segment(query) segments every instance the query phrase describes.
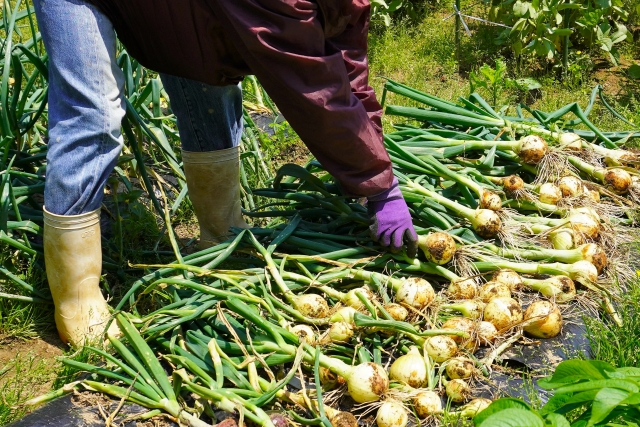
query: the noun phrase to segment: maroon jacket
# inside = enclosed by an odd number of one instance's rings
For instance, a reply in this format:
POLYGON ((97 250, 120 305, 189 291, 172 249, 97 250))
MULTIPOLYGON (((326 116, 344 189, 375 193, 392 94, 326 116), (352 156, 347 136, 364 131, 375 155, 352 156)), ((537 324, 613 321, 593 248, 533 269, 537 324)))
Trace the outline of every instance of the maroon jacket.
POLYGON ((150 69, 215 85, 235 84, 248 74, 255 75, 289 122, 314 155, 332 175, 338 179, 347 193, 357 196, 377 195, 391 186, 393 175, 389 158, 382 143, 381 124, 382 109, 368 83, 367 40, 370 7, 368 0, 89 0, 100 8, 112 21, 120 39, 131 55, 150 69))

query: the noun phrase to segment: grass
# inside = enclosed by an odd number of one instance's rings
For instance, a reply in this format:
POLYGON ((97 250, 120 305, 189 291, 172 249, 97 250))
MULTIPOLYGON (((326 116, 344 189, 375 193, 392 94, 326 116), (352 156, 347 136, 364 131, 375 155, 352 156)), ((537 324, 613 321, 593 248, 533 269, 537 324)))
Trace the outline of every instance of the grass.
POLYGON ((618 328, 606 320, 590 317, 586 318, 587 334, 591 343, 591 358, 607 362, 617 367, 640 367, 640 354, 639 350, 640 344, 640 280, 628 286, 628 292, 623 293, 618 305, 618 309, 623 323, 622 327, 618 328))

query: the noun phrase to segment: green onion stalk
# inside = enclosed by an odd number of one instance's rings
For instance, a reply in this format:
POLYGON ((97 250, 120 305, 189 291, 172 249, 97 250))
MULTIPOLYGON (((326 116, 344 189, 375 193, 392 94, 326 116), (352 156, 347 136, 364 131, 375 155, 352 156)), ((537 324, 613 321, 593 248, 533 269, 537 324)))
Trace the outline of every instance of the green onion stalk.
MULTIPOLYGON (((604 168, 594 166, 574 156, 569 156, 568 161, 575 167, 585 174, 602 183, 607 188, 618 194, 624 194, 628 192, 632 182, 632 175, 626 170, 620 167, 604 168)), ((637 175, 637 171, 632 173, 637 175)))
POLYGON ((576 293, 574 282, 570 277, 562 275, 556 275, 541 279, 536 279, 524 277, 522 279, 523 285, 532 290, 536 291, 545 296, 554 300, 559 303, 564 303, 575 299, 576 293))
POLYGON ((489 244, 482 246, 500 257, 536 261, 558 262, 572 264, 581 261, 587 261, 594 265, 597 269, 599 275, 607 265, 607 256, 605 252, 599 245, 592 243, 586 243, 574 249, 566 250, 548 249, 544 248, 534 249, 512 249, 502 248, 495 245, 489 244))
MULTIPOLYGON (((529 119, 513 118, 508 119, 498 114, 483 100, 479 96, 474 99, 481 103, 483 108, 479 108, 468 100, 462 100, 470 109, 464 108, 458 105, 424 93, 392 80, 388 80, 385 84, 385 90, 400 94, 431 107, 431 110, 412 107, 386 106, 385 112, 390 115, 396 115, 423 121, 434 122, 455 126, 462 128, 476 127, 495 128, 525 134, 543 135, 557 141, 561 140, 562 134, 539 126, 540 122, 535 122, 529 119)), ((553 113, 558 118, 571 111, 602 140, 611 148, 616 148, 615 144, 602 132, 589 121, 587 117, 577 104, 572 103, 553 113)))
POLYGON ((395 152, 404 157, 407 161, 402 163, 410 168, 412 164, 421 167, 419 171, 423 170, 432 175, 451 180, 472 190, 478 197, 480 207, 484 209, 499 210, 502 208, 502 201, 496 193, 488 189, 468 176, 451 170, 441 163, 431 155, 424 155, 419 158, 414 155, 396 143, 390 138, 385 138, 385 142, 388 148, 390 148, 395 152))
POLYGON ((400 187, 404 195, 418 195, 429 198, 432 201, 440 204, 470 222, 474 231, 481 236, 486 238, 495 237, 502 230, 502 222, 499 216, 494 211, 487 209, 471 209, 447 198, 434 191, 430 190, 411 180, 407 179, 402 179, 403 183, 400 187))
POLYGON ((597 268, 593 264, 588 261, 579 261, 572 264, 567 264, 558 262, 552 263, 528 263, 491 259, 487 257, 478 256, 479 261, 473 263, 477 269, 481 272, 493 271, 501 269, 510 269, 522 274, 539 275, 564 275, 568 276, 573 280, 585 284, 597 282, 598 274, 597 268))
MULTIPOLYGON (((376 401, 388 390, 389 380, 386 372, 381 366, 374 363, 362 363, 353 367, 339 359, 321 354, 316 348, 303 344, 304 351, 303 358, 306 363, 313 363, 318 356, 320 366, 328 369, 335 374, 341 376, 346 380, 349 394, 356 402, 361 403, 376 401)), ((246 305, 232 300, 226 302, 227 307, 269 334, 273 340, 269 345, 267 341, 263 341, 262 346, 272 352, 284 353, 294 357, 298 350, 296 346, 286 342, 277 326, 273 324, 246 305)), ((294 342, 299 343, 296 336, 294 342)))

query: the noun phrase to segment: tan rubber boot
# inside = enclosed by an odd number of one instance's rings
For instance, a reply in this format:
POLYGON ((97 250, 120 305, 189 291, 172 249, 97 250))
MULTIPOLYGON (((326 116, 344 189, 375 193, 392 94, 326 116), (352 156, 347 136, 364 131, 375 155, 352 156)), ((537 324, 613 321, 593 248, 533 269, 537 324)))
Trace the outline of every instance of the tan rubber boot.
POLYGON ((197 217, 200 229, 200 239, 199 248, 204 249, 215 245, 230 237, 229 228, 233 227, 250 228, 241 216, 240 187, 239 152, 239 146, 227 149, 208 152, 196 152, 182 151, 183 164, 190 198, 197 217))
MULTIPOLYGON (((101 240, 99 218, 99 210, 79 215, 63 216, 53 214, 44 209, 44 249, 47 277, 55 307, 55 321, 61 339, 66 343, 76 346, 95 341, 104 331, 106 323, 110 316, 108 305, 100 290, 99 284, 102 265, 101 240)), ((110 334, 118 335, 119 331, 114 320, 109 329, 110 334)))

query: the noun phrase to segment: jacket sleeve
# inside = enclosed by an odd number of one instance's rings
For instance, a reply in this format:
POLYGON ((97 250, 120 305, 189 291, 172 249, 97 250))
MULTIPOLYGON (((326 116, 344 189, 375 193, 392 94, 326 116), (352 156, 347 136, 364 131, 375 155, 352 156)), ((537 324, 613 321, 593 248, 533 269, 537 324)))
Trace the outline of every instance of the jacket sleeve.
MULTIPOLYGON (((374 90, 368 83, 369 73, 367 50, 368 52, 368 36, 370 12, 370 5, 369 0, 343 0, 344 6, 341 13, 334 13, 325 17, 325 33, 339 25, 343 16, 347 16, 349 20, 341 31, 330 31, 326 43, 328 49, 341 52, 348 74, 352 91, 362 103, 377 131, 382 135, 382 107, 377 100, 374 90), (328 20, 337 22, 333 26, 328 20)), ((324 3, 331 4, 336 3, 332 0, 318 0, 323 12, 328 8, 321 5, 324 3)))
POLYGON ((304 0, 206 0, 232 39, 241 56, 275 102, 291 125, 314 155, 339 182, 347 193, 354 196, 368 196, 378 194, 391 187, 393 176, 390 159, 383 145, 380 131, 374 125, 368 114, 376 116, 371 99, 373 92, 367 84, 366 55, 366 17, 363 21, 365 7, 359 16, 353 16, 343 36, 337 35, 328 44, 316 2, 304 0), (372 109, 369 114, 365 105, 372 109))

